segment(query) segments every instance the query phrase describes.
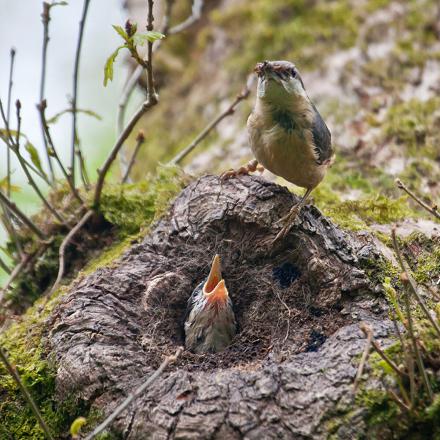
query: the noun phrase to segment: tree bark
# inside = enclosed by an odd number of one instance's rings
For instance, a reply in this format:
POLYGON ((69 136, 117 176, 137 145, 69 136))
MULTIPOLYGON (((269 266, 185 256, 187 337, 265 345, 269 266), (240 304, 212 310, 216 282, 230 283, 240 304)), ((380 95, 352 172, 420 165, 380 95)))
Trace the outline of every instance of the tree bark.
MULTIPOLYGON (((225 181, 213 176, 205 176, 190 184, 174 202, 168 213, 140 243, 135 243, 117 262, 77 282, 49 319, 48 344, 57 364, 57 392, 60 399, 73 395, 87 406, 101 409, 107 415, 160 364, 164 356, 173 354, 182 342, 182 321, 187 300, 195 286, 207 276, 213 255, 217 252, 222 258, 224 278, 234 305, 239 331, 231 346, 221 353, 199 356, 186 351, 142 397, 115 421, 112 429, 125 439, 298 439, 327 437, 327 420, 336 412, 353 404, 352 386, 365 340, 357 325, 362 320, 370 324, 378 341, 385 341, 392 330, 383 298, 378 296, 362 267, 382 257, 367 234, 349 234, 336 227, 313 206, 306 206, 286 239, 279 243, 271 244, 280 226, 274 224, 298 200, 287 189, 258 177, 243 176, 225 181)), ((349 425, 341 428, 338 437, 350 439, 364 429, 360 412, 349 425)))

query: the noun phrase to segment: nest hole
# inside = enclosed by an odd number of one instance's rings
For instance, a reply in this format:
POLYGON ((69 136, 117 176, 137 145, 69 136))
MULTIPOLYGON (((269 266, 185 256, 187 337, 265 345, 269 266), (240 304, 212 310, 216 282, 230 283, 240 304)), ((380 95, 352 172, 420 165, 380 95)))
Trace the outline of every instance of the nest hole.
POLYGON ((239 241, 225 237, 215 243, 209 242, 192 244, 184 243, 169 250, 167 267, 161 267, 161 273, 146 280, 146 289, 143 296, 144 318, 144 331, 140 341, 150 365, 159 365, 165 355, 172 354, 178 346, 184 345, 183 327, 187 301, 196 286, 208 276, 213 255, 217 253, 221 256, 223 276, 233 303, 238 329, 232 344, 221 353, 198 355, 185 351, 174 367, 190 370, 208 370, 253 364, 271 355, 275 355, 281 361, 296 353, 307 351, 317 351, 329 336, 348 322, 347 316, 340 313, 340 304, 334 303, 323 306, 316 301, 320 288, 310 280, 307 270, 303 270, 292 252, 287 249, 275 257, 268 255, 256 255, 252 240, 244 238, 239 241))

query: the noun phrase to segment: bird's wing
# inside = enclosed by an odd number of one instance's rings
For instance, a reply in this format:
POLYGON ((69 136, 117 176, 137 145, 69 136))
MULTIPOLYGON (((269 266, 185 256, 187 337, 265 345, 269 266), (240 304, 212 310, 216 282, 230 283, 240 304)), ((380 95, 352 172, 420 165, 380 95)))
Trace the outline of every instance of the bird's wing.
POLYGON ((334 154, 331 143, 331 134, 329 130, 324 121, 320 115, 314 104, 312 103, 315 112, 313 125, 312 128, 312 132, 315 150, 317 154, 317 163, 321 164, 330 159, 334 154))

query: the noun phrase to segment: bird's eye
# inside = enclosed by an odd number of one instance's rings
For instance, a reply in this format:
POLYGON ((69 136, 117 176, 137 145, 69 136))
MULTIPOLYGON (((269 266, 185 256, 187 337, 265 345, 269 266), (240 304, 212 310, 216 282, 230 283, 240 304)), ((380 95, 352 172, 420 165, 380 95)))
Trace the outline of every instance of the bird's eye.
POLYGON ((293 78, 295 78, 297 75, 297 73, 295 69, 291 69, 290 73, 293 78))

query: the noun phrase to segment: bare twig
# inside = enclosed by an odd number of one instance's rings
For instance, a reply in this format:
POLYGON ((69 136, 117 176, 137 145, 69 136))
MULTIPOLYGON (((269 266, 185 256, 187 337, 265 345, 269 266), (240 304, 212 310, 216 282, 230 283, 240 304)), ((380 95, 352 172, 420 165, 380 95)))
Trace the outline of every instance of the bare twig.
MULTIPOLYGON (((10 62, 9 83, 8 87, 7 106, 7 114, 6 116, 9 123, 10 121, 10 112, 11 100, 13 81, 13 75, 15 56, 16 52, 13 47, 10 51, 10 62)), ((8 147, 7 152, 7 184, 6 193, 7 197, 11 198, 11 160, 10 151, 8 147)))
POLYGON ((77 189, 73 184, 72 180, 66 170, 56 150, 50 133, 45 114, 47 103, 44 98, 37 106, 40 116, 41 123, 43 127, 44 133, 50 148, 50 155, 54 157, 60 168, 70 188, 72 193, 77 200, 83 205, 83 201, 77 189))
MULTIPOLYGON (((98 179, 95 190, 93 208, 98 209, 105 178, 110 168, 117 156, 125 141, 128 137, 141 117, 152 107, 158 103, 158 97, 155 91, 154 83, 152 62, 153 60, 152 42, 148 41, 147 77, 147 98, 134 115, 120 135, 103 165, 98 171, 98 179)), ((147 30, 153 30, 153 0, 148 0, 149 9, 148 18, 147 30)))
POLYGON ((424 202, 411 191, 408 188, 400 179, 396 179, 395 182, 397 186, 405 192, 415 201, 422 207, 438 219, 440 219, 440 214, 436 205, 430 206, 424 202))
POLYGON ((75 186, 75 155, 78 156, 82 179, 85 187, 88 188, 89 182, 79 142, 79 139, 77 131, 77 105, 78 85, 79 69, 81 50, 85 23, 90 2, 90 0, 84 0, 83 9, 81 18, 78 38, 75 57, 73 83, 72 108, 72 133, 71 156, 71 178, 73 186, 75 186))
MULTIPOLYGON (((44 196, 30 173, 26 164, 20 152, 17 144, 13 145, 13 150, 18 159, 21 166, 27 178, 28 182, 32 187, 40 199, 49 211, 53 214, 56 219, 67 226, 67 224, 65 220, 60 213, 58 213, 55 209, 44 196)), ((21 107, 17 106, 17 117, 20 121, 20 108, 21 107)))
POLYGON ((395 330, 400 342, 402 348, 407 370, 408 371, 410 386, 410 401, 407 401, 412 409, 415 403, 416 389, 416 384, 414 370, 414 360, 411 353, 406 341, 404 339, 397 322, 394 313, 392 319, 395 330))
POLYGON ((17 99, 16 102, 16 109, 17 127, 16 132, 15 145, 18 150, 20 146, 21 121, 21 104, 20 100, 17 99))
POLYGON ((44 253, 52 242, 52 239, 46 241, 41 243, 39 248, 31 254, 26 255, 23 259, 12 271, 6 283, 0 292, 0 304, 4 303, 3 302, 5 293, 8 291, 11 285, 15 280, 26 268, 30 264, 39 257, 44 254, 44 253))
POLYGON ((187 19, 181 23, 173 27, 169 31, 169 35, 177 34, 189 28, 200 19, 202 15, 202 11, 204 3, 204 0, 193 0, 191 15, 187 19))
MULTIPOLYGON (((191 15, 183 22, 170 29, 169 28, 170 18, 174 0, 166 0, 166 8, 160 32, 165 35, 172 35, 184 31, 190 27, 200 19, 203 5, 203 0, 194 0, 191 15)), ((122 131, 124 127, 125 113, 128 102, 144 70, 145 69, 139 64, 130 75, 125 85, 119 102, 117 120, 117 134, 119 135, 122 131)), ((122 148, 120 156, 121 160, 120 163, 122 176, 126 174, 127 162, 123 149, 122 148)), ((153 45, 153 52, 157 51, 162 43, 163 40, 156 40, 153 45)))
POLYGON ((156 371, 140 386, 132 393, 114 410, 112 414, 93 430, 93 432, 88 435, 84 440, 91 440, 94 438, 111 424, 127 407, 149 387, 163 372, 169 364, 176 361, 183 351, 183 347, 179 347, 174 355, 169 356, 165 358, 165 359, 156 371))
POLYGON ((126 172, 122 179, 122 183, 132 182, 131 181, 130 174, 133 166, 135 162, 136 158, 141 147, 144 144, 145 140, 145 136, 143 131, 141 130, 140 129, 136 138, 136 145, 134 151, 130 160, 127 167, 126 172))
MULTIPOLYGON (((41 15, 43 26, 43 36, 42 59, 42 63, 40 83, 40 104, 43 101, 45 93, 46 70, 47 60, 47 51, 49 40, 49 33, 50 11, 51 5, 47 2, 43 2, 43 11, 41 15)), ((46 137, 45 136, 43 123, 41 119, 40 120, 41 127, 43 139, 46 155, 46 157, 50 171, 51 181, 52 186, 55 182, 55 178, 52 161, 50 156, 46 137)))
MULTIPOLYGON (((413 347, 414 354, 419 371, 421 375, 430 400, 432 400, 433 396, 432 391, 426 372, 418 345, 416 337, 414 332, 412 316, 410 305, 410 288, 414 287, 413 293, 415 293, 416 297, 419 297, 416 287, 410 281, 410 279, 405 267, 397 241, 396 231, 396 227, 392 227, 392 237, 393 247, 398 261, 402 271, 400 278, 405 288, 405 303, 408 326, 408 330, 413 347)), ((435 328, 437 324, 432 318, 429 312, 423 302, 420 298, 422 309, 426 310, 425 314, 429 317, 435 328)))
POLYGON ((409 411, 412 409, 407 405, 397 396, 393 390, 388 390, 388 392, 390 396, 398 405, 403 411, 409 411))
POLYGON ((371 347, 372 337, 373 339, 373 334, 374 333, 366 331, 367 339, 366 343, 360 362, 355 379, 353 386, 353 392, 356 392, 358 386, 362 376, 364 369, 366 363, 368 359, 371 347))
POLYGON ((209 134, 222 120, 228 116, 233 114, 237 106, 240 102, 248 97, 250 92, 248 87, 246 86, 241 93, 237 95, 235 99, 226 110, 221 113, 209 123, 201 133, 186 147, 173 158, 169 163, 174 165, 178 164, 200 144, 209 134))
MULTIPOLYGON (((421 355, 415 335, 414 330, 409 298, 410 296, 407 285, 405 288, 405 303, 408 325, 408 330, 413 347, 414 354, 419 371, 422 376, 423 382, 427 391, 430 400, 432 400, 433 396, 431 387, 429 382, 421 355)), ((402 282, 407 275, 405 271, 401 275, 402 282)))
POLYGON ((393 245, 398 262, 401 269, 406 275, 402 280, 403 283, 409 286, 417 301, 425 315, 428 320, 430 321, 438 335, 440 336, 440 327, 433 317, 431 315, 427 307, 418 291, 417 285, 407 269, 402 257, 397 241, 396 232, 396 228, 395 225, 392 229, 392 237, 393 245))
POLYGON ((24 258, 24 253, 12 218, 12 214, 3 201, 0 198, 0 204, 3 214, 1 218, 8 235, 13 240, 20 259, 24 258))
POLYGON ((0 202, 6 206, 10 211, 32 231, 41 239, 44 240, 47 238, 45 233, 27 216, 18 208, 16 204, 9 199, 0 191, 0 202))
POLYGON ((360 326, 361 331, 365 334, 366 337, 371 339, 371 344, 375 350, 384 361, 400 376, 405 377, 408 375, 399 369, 397 365, 387 356, 380 346, 374 339, 373 333, 370 327, 363 322, 360 326))
POLYGON ((96 185, 93 205, 94 209, 98 209, 99 207, 101 195, 106 175, 107 175, 108 171, 116 158, 124 142, 128 137, 141 117, 152 107, 158 103, 157 96, 151 101, 147 99, 141 106, 133 116, 117 140, 105 162, 102 167, 98 171, 98 180, 96 185))
POLYGON ((0 349, 0 358, 3 363, 10 374, 18 386, 23 396, 30 407, 39 424, 45 435, 49 440, 53 440, 52 435, 39 410, 37 405, 24 384, 15 368, 11 364, 5 352, 1 346, 0 349))
POLYGON ((47 296, 49 298, 57 289, 64 275, 65 265, 65 252, 67 247, 70 243, 73 238, 77 233, 88 221, 94 214, 94 210, 88 210, 83 216, 79 222, 70 231, 63 240, 63 241, 59 249, 59 265, 58 274, 56 279, 52 287, 47 296))

